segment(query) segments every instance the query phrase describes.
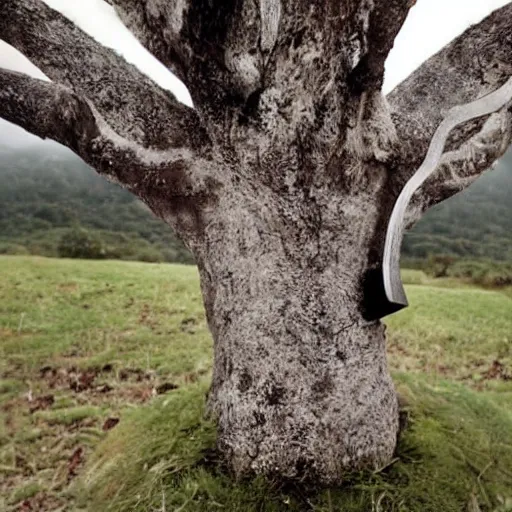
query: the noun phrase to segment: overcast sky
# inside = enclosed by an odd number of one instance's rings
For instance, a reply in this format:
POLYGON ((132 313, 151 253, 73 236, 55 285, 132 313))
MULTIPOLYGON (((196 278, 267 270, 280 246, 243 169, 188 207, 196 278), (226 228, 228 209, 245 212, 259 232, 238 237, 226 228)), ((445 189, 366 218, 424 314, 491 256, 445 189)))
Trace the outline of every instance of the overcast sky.
MULTIPOLYGON (((425 60, 474 23, 478 22, 494 10, 510 2, 509 0, 419 0, 412 9, 397 39, 386 64, 386 79, 384 87, 386 92, 390 90, 407 76, 425 60)), ((80 0, 80 2, 67 0, 43 0, 51 7, 60 11, 101 43, 115 49, 164 88, 171 90, 181 102, 191 104, 190 96, 184 85, 142 47, 128 30, 123 26, 111 7, 102 0, 80 0)), ((21 54, 0 40, 0 67, 21 71, 40 78, 45 76, 21 54)), ((19 128, 0 119, 0 143, 18 146, 34 142, 35 138, 19 128)))

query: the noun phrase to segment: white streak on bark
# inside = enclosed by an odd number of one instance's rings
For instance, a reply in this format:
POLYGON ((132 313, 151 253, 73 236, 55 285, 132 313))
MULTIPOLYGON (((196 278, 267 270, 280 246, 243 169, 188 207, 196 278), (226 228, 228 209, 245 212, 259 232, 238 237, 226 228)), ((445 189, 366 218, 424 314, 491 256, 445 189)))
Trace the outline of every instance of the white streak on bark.
POLYGON ((405 227, 404 220, 407 208, 413 195, 436 170, 439 166, 447 139, 451 131, 460 124, 479 117, 493 113, 508 104, 512 99, 512 77, 504 85, 497 90, 468 104, 453 107, 435 132, 425 159, 420 167, 407 183, 397 201, 389 222, 385 245, 383 262, 384 282, 387 297, 392 302, 402 304, 407 302, 400 276, 400 270, 399 266, 401 245, 405 227))
MULTIPOLYGON (((452 190, 456 188, 462 190, 472 184, 482 173, 482 168, 494 169, 499 159, 490 164, 490 160, 497 154, 503 154, 509 146, 512 136, 512 119, 505 108, 498 113, 492 114, 486 122, 479 133, 474 136, 457 149, 444 153, 441 160, 434 178, 452 190)), ((416 223, 430 206, 430 187, 425 186, 416 192, 407 210, 404 223, 407 229, 416 223)))
POLYGON ((261 0, 260 5, 261 27, 261 47, 263 51, 270 52, 275 45, 277 39, 281 14, 281 0, 261 0))
POLYGON ((100 138, 104 138, 113 144, 118 151, 133 154, 136 158, 138 163, 147 166, 157 166, 161 164, 169 164, 181 160, 191 160, 193 156, 193 152, 186 148, 169 149, 162 151, 146 148, 139 144, 120 135, 114 131, 94 107, 93 103, 89 102, 88 103, 93 113, 100 133, 100 138))
POLYGON ((367 53, 368 49, 367 35, 369 28, 370 20, 370 16, 375 6, 374 4, 374 0, 363 0, 361 4, 355 25, 361 28, 352 34, 348 41, 347 48, 349 51, 348 59, 351 67, 353 69, 357 66, 361 58, 367 53))
POLYGON ((351 71, 359 64, 361 57, 362 50, 361 47, 361 43, 357 35, 353 35, 347 43, 347 47, 349 58, 350 66, 351 71))

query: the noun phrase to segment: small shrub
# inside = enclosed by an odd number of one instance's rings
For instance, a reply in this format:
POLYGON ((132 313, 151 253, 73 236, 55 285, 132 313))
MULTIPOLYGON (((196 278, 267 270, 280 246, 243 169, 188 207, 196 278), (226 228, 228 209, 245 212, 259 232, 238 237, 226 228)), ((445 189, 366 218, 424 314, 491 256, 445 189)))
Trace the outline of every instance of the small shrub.
POLYGON ((425 271, 434 278, 445 277, 448 275, 448 270, 450 267, 457 260, 453 257, 448 255, 430 255, 427 261, 425 271))
POLYGON ((444 255, 431 255, 423 264, 423 268, 426 274, 435 278, 447 277, 461 279, 480 286, 491 287, 505 287, 512 286, 512 264, 507 262, 500 262, 489 260, 475 260, 459 259, 452 256, 444 255))
POLYGON ((101 259, 105 258, 105 249, 100 239, 84 229, 73 229, 62 236, 58 245, 58 252, 59 256, 67 258, 94 259, 101 259))
POLYGON ((23 245, 10 243, 2 243, 0 246, 0 254, 7 255, 29 255, 30 251, 23 245))
POLYGON ((453 277, 467 279, 474 283, 482 286, 499 287, 512 286, 512 264, 508 263, 501 263, 483 260, 481 261, 458 261, 451 266, 448 271, 448 276, 453 277))
POLYGON ((134 260, 141 261, 151 263, 159 263, 164 261, 164 257, 161 252, 157 249, 150 247, 139 250, 134 255, 134 260))

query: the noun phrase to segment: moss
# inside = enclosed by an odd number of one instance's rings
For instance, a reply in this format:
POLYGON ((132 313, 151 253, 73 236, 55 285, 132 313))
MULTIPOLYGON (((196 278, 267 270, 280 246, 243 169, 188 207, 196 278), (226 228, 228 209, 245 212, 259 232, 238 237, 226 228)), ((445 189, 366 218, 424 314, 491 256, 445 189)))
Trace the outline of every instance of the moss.
POLYGON ((401 438, 393 464, 379 472, 347 475, 346 483, 339 488, 324 490, 302 488, 298 485, 284 485, 259 478, 252 481, 236 482, 208 455, 214 447, 215 437, 213 425, 203 419, 204 385, 189 386, 151 405, 131 411, 98 448, 81 481, 81 500, 92 510, 117 511, 144 511, 157 509, 197 511, 279 511, 302 510, 358 512, 380 511, 457 512, 464 511, 471 500, 479 504, 482 512, 494 510, 512 495, 512 416, 484 394, 479 394, 460 385, 417 376, 397 375, 396 379, 409 416, 409 425, 401 438))

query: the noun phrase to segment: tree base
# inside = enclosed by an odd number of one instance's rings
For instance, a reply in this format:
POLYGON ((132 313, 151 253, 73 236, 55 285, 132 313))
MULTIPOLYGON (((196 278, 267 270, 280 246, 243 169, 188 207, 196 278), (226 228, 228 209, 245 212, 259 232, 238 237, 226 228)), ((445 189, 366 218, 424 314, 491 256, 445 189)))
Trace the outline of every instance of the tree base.
POLYGON ((395 450, 399 425, 397 396, 387 370, 384 349, 384 327, 374 324, 360 329, 352 328, 344 340, 344 351, 332 344, 314 348, 316 357, 301 361, 299 357, 288 360, 286 365, 282 365, 276 348, 268 358, 252 359, 250 350, 244 350, 243 365, 234 365, 228 380, 211 388, 208 406, 218 423, 218 448, 237 477, 260 473, 270 477, 314 482, 318 485, 330 485, 342 483, 347 472, 363 469, 378 469, 389 463, 395 450))

